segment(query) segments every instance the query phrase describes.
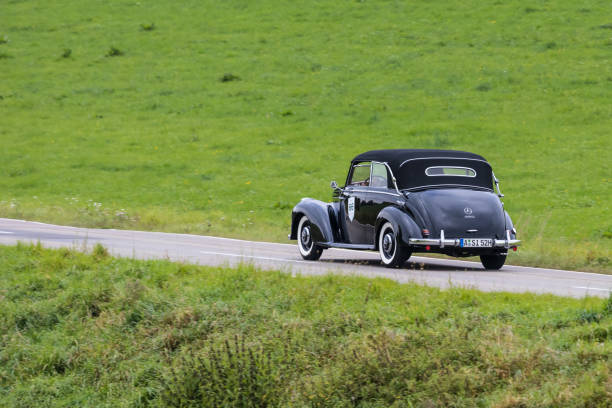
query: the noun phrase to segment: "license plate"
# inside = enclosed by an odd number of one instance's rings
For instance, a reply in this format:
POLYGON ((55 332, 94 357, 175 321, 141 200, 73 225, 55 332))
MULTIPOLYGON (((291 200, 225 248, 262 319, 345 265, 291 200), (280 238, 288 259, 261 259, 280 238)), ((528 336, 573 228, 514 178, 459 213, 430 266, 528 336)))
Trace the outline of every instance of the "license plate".
POLYGON ((493 245, 492 239, 488 239, 468 238, 464 238, 460 239, 460 247, 492 247, 493 245))

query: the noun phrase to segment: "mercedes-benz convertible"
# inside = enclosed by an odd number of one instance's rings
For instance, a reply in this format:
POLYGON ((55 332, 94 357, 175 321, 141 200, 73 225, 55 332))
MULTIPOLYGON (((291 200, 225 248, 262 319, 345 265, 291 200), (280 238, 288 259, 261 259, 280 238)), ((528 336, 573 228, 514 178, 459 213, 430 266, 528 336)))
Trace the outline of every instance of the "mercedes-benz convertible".
POLYGON ((509 250, 516 250, 520 244, 510 217, 504 209, 499 183, 490 165, 482 156, 468 152, 445 150, 398 149, 369 151, 358 155, 352 160, 344 187, 339 187, 335 181, 331 182, 334 200, 330 203, 304 197, 293 209, 289 239, 297 240, 300 254, 305 260, 318 260, 326 248, 339 248, 378 251, 384 266, 398 267, 407 261, 413 253, 439 253, 457 257, 479 256, 485 269, 500 269, 504 264, 509 250))

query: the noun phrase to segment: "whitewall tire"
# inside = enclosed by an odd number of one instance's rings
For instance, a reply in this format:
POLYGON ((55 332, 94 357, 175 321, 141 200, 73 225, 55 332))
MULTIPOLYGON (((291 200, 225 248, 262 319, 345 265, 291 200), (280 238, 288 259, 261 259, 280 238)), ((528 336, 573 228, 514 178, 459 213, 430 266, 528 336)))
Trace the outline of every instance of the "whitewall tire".
POLYGON ((399 267, 409 258, 411 254, 408 248, 402 245, 402 244, 398 238, 398 235, 393 226, 390 222, 385 222, 381 228, 378 237, 378 247, 382 263, 387 267, 399 267))
POLYGON ((323 249, 315 244, 313 240, 312 231, 312 224, 306 216, 302 216, 299 222, 297 232, 297 236, 298 246, 301 256, 306 260, 318 260, 323 252, 323 249))

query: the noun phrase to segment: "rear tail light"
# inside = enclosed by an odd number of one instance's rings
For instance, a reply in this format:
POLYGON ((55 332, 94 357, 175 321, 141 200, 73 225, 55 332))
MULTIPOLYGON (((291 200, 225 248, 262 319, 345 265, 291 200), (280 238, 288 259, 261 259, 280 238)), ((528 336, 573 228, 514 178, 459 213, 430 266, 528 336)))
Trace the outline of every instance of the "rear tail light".
POLYGON ((428 245, 425 247, 426 251, 428 251, 432 248, 428 245))
POLYGON ((517 251, 517 247, 516 246, 512 248, 514 252, 515 251, 516 252, 517 251))

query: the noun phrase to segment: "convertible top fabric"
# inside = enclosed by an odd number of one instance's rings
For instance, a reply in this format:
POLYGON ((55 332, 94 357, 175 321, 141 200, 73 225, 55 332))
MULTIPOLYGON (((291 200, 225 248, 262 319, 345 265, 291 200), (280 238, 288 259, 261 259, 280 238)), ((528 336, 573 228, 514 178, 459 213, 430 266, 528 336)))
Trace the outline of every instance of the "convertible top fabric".
POLYGON ((395 149, 393 150, 373 150, 358 155, 353 159, 353 163, 368 161, 386 162, 397 179, 398 188, 408 190, 432 187, 451 186, 465 186, 483 188, 492 191, 492 169, 484 157, 470 152, 447 150, 419 149, 395 149), (440 176, 433 177, 425 175, 425 169, 432 166, 452 166, 473 168, 476 172, 476 177, 440 176))
POLYGON ((447 150, 423 149, 391 149, 389 150, 374 150, 359 154, 353 160, 353 162, 374 161, 384 162, 388 163, 394 173, 398 171, 401 164, 407 160, 419 158, 444 157, 450 157, 474 159, 486 161, 482 156, 470 152, 447 150))

